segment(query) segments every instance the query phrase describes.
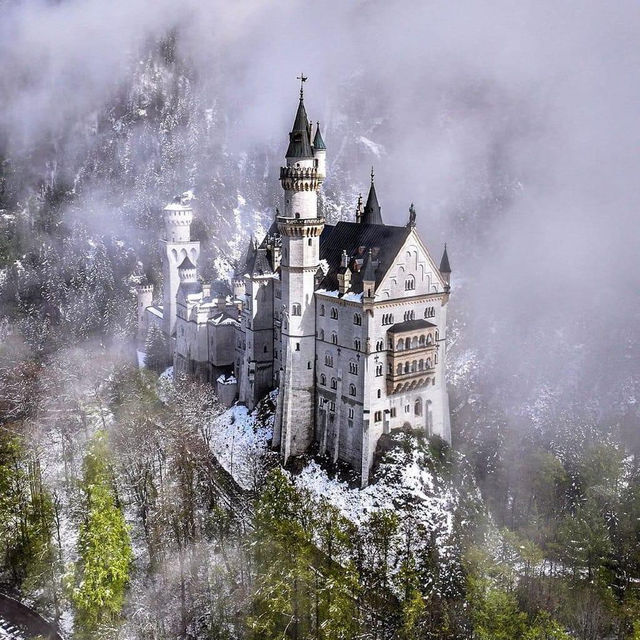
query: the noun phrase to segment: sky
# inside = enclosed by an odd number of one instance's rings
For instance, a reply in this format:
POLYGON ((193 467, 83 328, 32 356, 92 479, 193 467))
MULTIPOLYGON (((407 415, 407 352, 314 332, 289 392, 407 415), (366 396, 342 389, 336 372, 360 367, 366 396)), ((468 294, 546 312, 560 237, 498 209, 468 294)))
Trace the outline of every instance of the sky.
MULTIPOLYGON (((468 317, 468 341, 491 345, 493 369, 503 372, 505 380, 524 379, 526 370, 548 371, 549 386, 561 389, 568 379, 592 393, 603 392, 593 381, 607 378, 607 391, 622 386, 636 362, 640 274, 637 246, 640 199, 639 175, 640 7, 636 2, 554 1, 330 1, 321 3, 249 1, 244 3, 153 0, 64 0, 57 2, 0 0, 0 133, 9 136, 14 154, 106 103, 130 71, 130 58, 149 40, 176 29, 180 49, 197 71, 200 92, 229 112, 228 144, 240 151, 261 141, 283 140, 292 119, 299 73, 307 74, 306 101, 311 118, 323 121, 330 168, 341 150, 332 145, 332 133, 349 128, 355 141, 363 137, 381 146, 380 158, 362 153, 352 171, 366 184, 371 162, 375 160, 377 188, 387 223, 405 223, 409 202, 416 202, 419 229, 439 260, 442 243, 448 239, 454 286, 468 317)), ((527 398, 527 384, 519 384, 519 394, 527 398)))

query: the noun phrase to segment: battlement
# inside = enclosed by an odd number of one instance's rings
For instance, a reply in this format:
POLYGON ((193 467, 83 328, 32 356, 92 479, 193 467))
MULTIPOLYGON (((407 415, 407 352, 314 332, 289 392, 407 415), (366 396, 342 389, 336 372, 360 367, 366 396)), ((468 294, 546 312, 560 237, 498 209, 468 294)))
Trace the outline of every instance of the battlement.
POLYGON ((317 168, 313 167, 302 167, 288 166, 280 168, 280 181, 284 190, 297 191, 310 191, 315 190, 319 187, 325 177, 319 173, 317 168))
POLYGON ((279 233, 285 236, 292 237, 316 237, 320 235, 324 227, 325 221, 324 217, 308 218, 292 218, 279 215, 276 219, 279 233))

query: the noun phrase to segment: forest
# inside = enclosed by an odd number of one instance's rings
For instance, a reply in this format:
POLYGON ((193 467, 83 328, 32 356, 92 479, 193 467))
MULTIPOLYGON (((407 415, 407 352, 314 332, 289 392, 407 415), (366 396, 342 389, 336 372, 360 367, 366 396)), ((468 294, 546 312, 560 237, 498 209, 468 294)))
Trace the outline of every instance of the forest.
MULTIPOLYGON (((47 50, 61 14, 70 31, 95 19, 64 0, 42 9, 43 32, 30 32, 35 17, 18 2, 6 9, 12 37, 0 28, 0 171, 0 592, 17 598, 54 623, 68 640, 274 640, 392 640, 640 640, 640 450, 638 305, 637 282, 625 239, 632 237, 626 214, 620 157, 608 158, 610 146, 625 153, 634 136, 617 136, 621 119, 600 117, 625 92, 592 92, 592 86, 563 86, 584 81, 558 32, 526 23, 539 59, 559 65, 551 92, 538 76, 543 65, 522 65, 505 77, 513 53, 531 42, 475 12, 486 32, 456 41, 464 70, 450 62, 452 32, 466 33, 456 13, 431 32, 435 54, 424 54, 424 38, 398 39, 410 19, 396 5, 367 17, 332 3, 313 34, 290 36, 314 61, 322 24, 335 26, 342 71, 317 69, 328 86, 321 100, 332 176, 321 196, 326 220, 348 219, 371 162, 379 163, 384 216, 414 198, 429 248, 448 238, 453 267, 449 338, 452 444, 414 432, 397 432, 381 439, 372 476, 373 496, 388 496, 354 521, 294 465, 282 468, 268 447, 251 456, 251 486, 239 486, 214 454, 220 422, 228 415, 210 386, 185 378, 167 384, 160 336, 137 337, 135 285, 146 277, 160 291, 159 217, 163 205, 184 190, 195 193, 193 231, 203 244, 199 275, 224 285, 251 233, 264 233, 280 197, 276 176, 297 94, 295 86, 271 112, 264 106, 276 98, 260 79, 293 61, 273 52, 272 31, 307 22, 306 10, 295 9, 279 22, 266 8, 244 17, 241 37, 231 38, 233 21, 223 10, 215 26, 195 8, 190 22, 163 6, 154 27, 142 28, 139 14, 97 14, 96 51, 86 57, 87 40, 47 50), (397 59, 388 67, 383 51, 349 49, 372 41, 371 19, 397 59), (485 40, 511 42, 510 54, 464 49, 466 39, 486 45, 485 40), (413 492, 402 483, 409 468, 420 469, 429 487, 413 492), (416 83, 397 78, 416 56, 423 61, 416 83), (267 57, 269 73, 247 49, 248 40, 267 57), (538 80, 538 93, 519 93, 531 78, 538 80), (41 60, 60 59, 39 76, 41 60), (434 159, 420 164, 427 141, 434 159), (136 349, 146 351, 145 366, 139 364, 136 349), (77 90, 57 95, 66 81, 77 90), (604 192, 609 224, 602 224, 604 192), (340 32, 335 16, 350 27, 340 32)), ((603 65, 622 58, 617 48, 627 37, 599 39, 593 36, 594 14, 586 8, 583 17, 561 14, 582 57, 603 65)), ((311 453, 309 460, 336 485, 355 489, 348 472, 311 453)), ((262 429, 274 409, 268 396, 254 416, 262 429)), ((415 24, 426 25, 433 17, 416 8, 415 24)), ((598 14, 612 34, 623 27, 598 14)))

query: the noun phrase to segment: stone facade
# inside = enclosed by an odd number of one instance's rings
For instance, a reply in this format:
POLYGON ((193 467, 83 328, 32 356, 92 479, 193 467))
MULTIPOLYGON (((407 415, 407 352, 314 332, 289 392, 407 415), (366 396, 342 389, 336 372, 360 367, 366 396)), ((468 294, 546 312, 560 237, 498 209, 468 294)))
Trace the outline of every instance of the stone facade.
MULTIPOLYGON (((366 486, 379 437, 395 429, 412 428, 450 440, 449 406, 445 378, 450 268, 446 248, 438 268, 415 228, 416 210, 411 206, 406 226, 384 225, 372 175, 366 206, 359 198, 354 221, 327 225, 318 207, 318 192, 326 176, 326 149, 318 126, 313 137, 301 94, 280 181, 284 192, 284 205, 261 244, 252 240, 232 282, 233 295, 213 294, 197 280, 195 265, 201 248, 190 236, 191 209, 187 203, 177 202, 165 208, 164 271, 164 307, 149 306, 149 288, 139 287, 139 302, 149 315, 162 316, 164 329, 173 340, 175 371, 198 375, 217 385, 227 404, 236 396, 251 409, 273 388, 279 389, 273 441, 285 462, 314 446, 335 461, 344 461, 357 470, 366 486)), ((150 324, 143 313, 140 325, 150 324)))

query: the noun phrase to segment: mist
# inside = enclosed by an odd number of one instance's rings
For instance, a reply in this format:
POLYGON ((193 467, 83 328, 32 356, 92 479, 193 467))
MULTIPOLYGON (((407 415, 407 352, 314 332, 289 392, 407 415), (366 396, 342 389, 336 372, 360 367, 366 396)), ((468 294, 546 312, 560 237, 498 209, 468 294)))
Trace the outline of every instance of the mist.
MULTIPOLYGON (((0 138, 9 157, 30 157, 38 147, 53 143, 80 157, 91 142, 77 133, 78 125, 109 105, 131 76, 148 43, 174 33, 177 53, 192 70, 197 101, 224 114, 224 150, 236 156, 269 148, 266 180, 277 190, 277 171, 296 106, 299 74, 309 75, 304 95, 310 118, 320 121, 328 151, 327 191, 341 191, 352 197, 368 188, 369 168, 374 164, 383 217, 388 224, 405 224, 410 202, 416 203, 419 230, 437 262, 446 240, 453 270, 452 313, 463 322, 457 347, 478 352, 478 379, 505 407, 535 401, 544 387, 566 404, 568 398, 582 406, 605 399, 597 413, 634 405, 637 395, 639 263, 635 243, 640 196, 638 97, 640 82, 640 15, 636 3, 472 2, 467 3, 329 2, 320 4, 252 2, 241 4, 127 0, 110 2, 68 0, 64 2, 0 2, 0 138)), ((109 228, 110 212, 98 184, 81 198, 85 221, 100 234, 109 228)), ((268 220, 274 204, 256 196, 250 204, 268 220)), ((182 192, 189 183, 166 187, 182 192)), ((222 217, 232 218, 221 204, 222 217)))

